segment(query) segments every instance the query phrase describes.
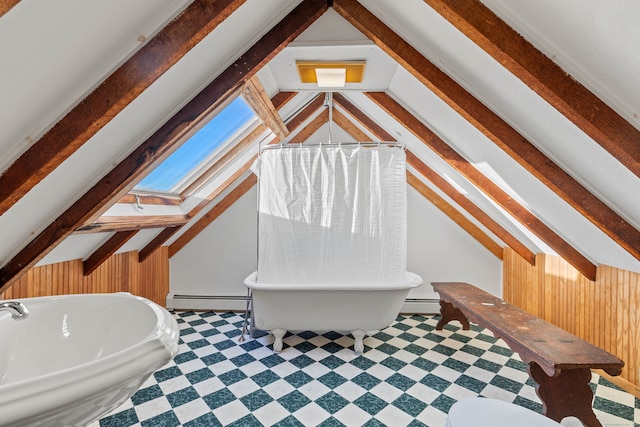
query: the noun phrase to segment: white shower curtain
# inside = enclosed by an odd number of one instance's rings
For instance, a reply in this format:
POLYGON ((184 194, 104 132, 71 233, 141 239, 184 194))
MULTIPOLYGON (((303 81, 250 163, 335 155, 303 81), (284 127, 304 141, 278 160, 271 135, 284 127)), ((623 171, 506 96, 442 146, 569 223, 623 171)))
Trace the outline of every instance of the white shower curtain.
POLYGON ((266 284, 293 285, 328 285, 395 284, 403 282, 406 269, 406 161, 404 149, 385 145, 371 146, 325 144, 316 146, 286 147, 263 150, 253 169, 258 176, 258 282, 266 284))

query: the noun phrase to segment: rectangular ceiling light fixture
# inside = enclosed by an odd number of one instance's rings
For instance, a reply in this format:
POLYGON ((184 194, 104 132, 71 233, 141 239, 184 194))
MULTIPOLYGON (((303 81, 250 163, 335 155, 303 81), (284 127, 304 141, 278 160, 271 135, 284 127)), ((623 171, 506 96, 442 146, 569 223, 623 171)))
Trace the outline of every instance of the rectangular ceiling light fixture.
POLYGON ((317 85, 321 88, 344 87, 346 83, 346 68, 316 68, 315 70, 317 85))
POLYGON ((347 83, 362 83, 366 61, 346 61, 332 62, 310 61, 296 61, 296 65, 298 69, 300 77, 302 83, 316 83, 320 87, 326 88, 335 87, 343 87, 347 83))

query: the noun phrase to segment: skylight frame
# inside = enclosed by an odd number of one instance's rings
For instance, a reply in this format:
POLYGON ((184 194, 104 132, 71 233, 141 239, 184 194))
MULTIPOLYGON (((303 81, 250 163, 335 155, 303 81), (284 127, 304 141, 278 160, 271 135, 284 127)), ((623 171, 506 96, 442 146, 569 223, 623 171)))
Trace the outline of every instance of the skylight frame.
POLYGON ((161 161, 133 188, 128 193, 134 196, 149 196, 157 199, 184 200, 193 193, 191 188, 193 183, 203 179, 203 175, 223 156, 244 138, 261 125, 262 121, 249 103, 240 93, 222 103, 203 119, 200 124, 183 137, 179 148, 166 158, 161 161), (238 126, 232 134, 218 144, 209 154, 205 156, 190 170, 180 179, 175 182, 172 187, 167 190, 163 190, 148 188, 137 188, 141 183, 185 144, 206 127, 238 99, 241 99, 243 104, 250 113, 249 119, 238 126))
POLYGON ((263 122, 254 113, 254 117, 239 128, 228 138, 224 141, 208 156, 193 169, 180 181, 175 186, 175 191, 171 194, 179 194, 184 200, 194 192, 189 190, 193 183, 200 179, 203 175, 207 173, 214 164, 230 150, 239 143, 263 122))

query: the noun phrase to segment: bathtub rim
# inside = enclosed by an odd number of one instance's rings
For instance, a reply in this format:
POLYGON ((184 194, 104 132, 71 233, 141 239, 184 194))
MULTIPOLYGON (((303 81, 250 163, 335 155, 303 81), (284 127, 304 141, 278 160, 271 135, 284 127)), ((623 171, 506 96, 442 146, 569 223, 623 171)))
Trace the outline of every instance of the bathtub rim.
POLYGON ((405 271, 405 281, 400 283, 382 284, 370 284, 366 283, 358 284, 339 284, 317 285, 304 285, 259 283, 256 280, 258 272, 254 271, 244 279, 244 285, 253 290, 270 291, 363 291, 389 291, 415 288, 423 284, 423 278, 415 273, 409 271, 405 271))

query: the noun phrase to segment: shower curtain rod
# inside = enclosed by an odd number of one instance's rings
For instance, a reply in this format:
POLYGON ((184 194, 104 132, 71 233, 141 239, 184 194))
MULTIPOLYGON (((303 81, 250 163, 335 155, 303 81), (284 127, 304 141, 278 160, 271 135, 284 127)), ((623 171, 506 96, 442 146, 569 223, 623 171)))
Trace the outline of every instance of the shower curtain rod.
POLYGON ((294 143, 274 144, 261 147, 260 152, 267 150, 277 149, 292 148, 317 147, 329 147, 352 146, 361 146, 367 148, 384 146, 396 148, 406 149, 406 145, 396 142, 375 141, 371 142, 338 142, 322 143, 324 142, 316 143, 294 143))

